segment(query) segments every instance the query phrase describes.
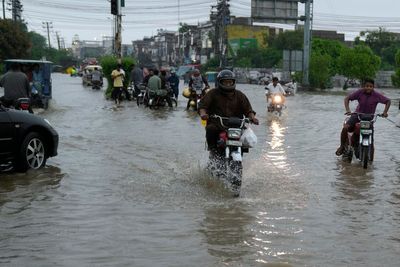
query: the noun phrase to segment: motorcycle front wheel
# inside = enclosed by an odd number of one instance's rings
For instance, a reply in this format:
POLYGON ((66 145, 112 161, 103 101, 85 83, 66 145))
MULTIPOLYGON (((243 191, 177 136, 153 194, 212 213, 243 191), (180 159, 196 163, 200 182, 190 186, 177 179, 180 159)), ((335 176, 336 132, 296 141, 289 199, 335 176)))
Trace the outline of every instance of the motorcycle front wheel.
POLYGON ((238 161, 231 161, 230 163, 229 161, 228 176, 229 177, 227 177, 231 184, 232 191, 235 197, 237 197, 240 195, 240 191, 242 182, 242 162, 238 161))
POLYGON ((361 162, 363 166, 364 169, 367 169, 368 165, 369 157, 369 147, 367 146, 362 146, 361 153, 361 162))

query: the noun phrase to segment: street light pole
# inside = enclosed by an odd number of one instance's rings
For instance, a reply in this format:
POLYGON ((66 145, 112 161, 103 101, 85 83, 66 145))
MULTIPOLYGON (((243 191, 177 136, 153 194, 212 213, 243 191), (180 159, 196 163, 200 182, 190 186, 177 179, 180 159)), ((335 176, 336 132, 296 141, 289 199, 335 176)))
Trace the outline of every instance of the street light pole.
POLYGON ((312 18, 311 9, 311 4, 314 0, 305 0, 305 11, 304 32, 304 41, 303 62, 303 85, 307 87, 308 85, 309 87, 309 67, 310 63, 311 45, 311 22, 312 18))

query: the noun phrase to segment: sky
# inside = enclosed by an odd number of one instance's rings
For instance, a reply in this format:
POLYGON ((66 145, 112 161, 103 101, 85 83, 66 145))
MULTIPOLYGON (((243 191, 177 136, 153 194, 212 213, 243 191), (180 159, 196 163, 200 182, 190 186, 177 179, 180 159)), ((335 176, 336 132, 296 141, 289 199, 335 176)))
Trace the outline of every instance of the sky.
MULTIPOLYGON (((51 22, 51 42, 54 47, 56 33, 65 40, 65 46, 70 47, 73 37, 77 34, 80 40, 101 40, 103 36, 112 36, 112 16, 110 12, 110 0, 21 0, 23 7, 22 17, 28 24, 28 28, 45 36, 47 34, 43 26, 43 22, 51 22)), ((394 32, 400 32, 400 0, 314 0, 313 15, 314 13, 313 28, 320 30, 336 30, 341 33, 345 33, 346 40, 352 40, 361 31, 381 27, 394 32)), ((125 6, 122 11, 123 15, 122 22, 122 40, 123 44, 129 44, 134 40, 139 40, 146 36, 151 36, 157 33, 157 29, 177 30, 179 23, 197 24, 208 20, 211 6, 216 4, 217 0, 150 0, 146 1, 132 0, 125 0, 125 6)), ((230 0, 231 13, 235 16, 250 16, 251 0, 230 0)), ((299 15, 303 14, 305 6, 299 4, 299 15)), ((11 14, 7 11, 6 16, 10 18, 11 14)), ((285 26, 286 29, 293 26, 285 26)))

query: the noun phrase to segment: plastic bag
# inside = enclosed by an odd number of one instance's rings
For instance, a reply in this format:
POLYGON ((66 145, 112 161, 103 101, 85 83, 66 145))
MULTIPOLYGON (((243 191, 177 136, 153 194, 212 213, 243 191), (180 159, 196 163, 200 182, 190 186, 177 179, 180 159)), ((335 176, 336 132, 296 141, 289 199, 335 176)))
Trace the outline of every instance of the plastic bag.
POLYGON ((253 147, 257 144, 257 137, 253 131, 250 127, 247 127, 247 129, 245 129, 240 139, 244 146, 253 147))

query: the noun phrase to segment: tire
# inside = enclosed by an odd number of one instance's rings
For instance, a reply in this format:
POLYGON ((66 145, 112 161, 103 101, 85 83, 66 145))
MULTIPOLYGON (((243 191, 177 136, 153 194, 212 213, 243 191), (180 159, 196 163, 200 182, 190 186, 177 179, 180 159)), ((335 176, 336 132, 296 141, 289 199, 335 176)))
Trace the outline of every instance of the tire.
POLYGON ((232 189, 232 192, 236 198, 237 197, 240 195, 240 191, 242 182, 242 162, 238 161, 232 161, 229 163, 228 174, 228 180, 230 181, 232 189))
POLYGON ((353 149, 348 147, 347 147, 343 153, 342 158, 343 161, 346 162, 350 163, 352 162, 353 154, 353 149))
POLYGON ((368 165, 369 157, 369 147, 367 146, 362 146, 361 155, 361 162, 364 169, 367 169, 368 165))
POLYGON ((178 105, 177 100, 175 98, 171 98, 172 105, 175 109, 178 105))
POLYGON ((30 169, 39 169, 45 166, 47 158, 46 157, 46 147, 43 136, 36 132, 30 132, 24 139, 22 143, 16 164, 17 170, 24 172, 30 169))

